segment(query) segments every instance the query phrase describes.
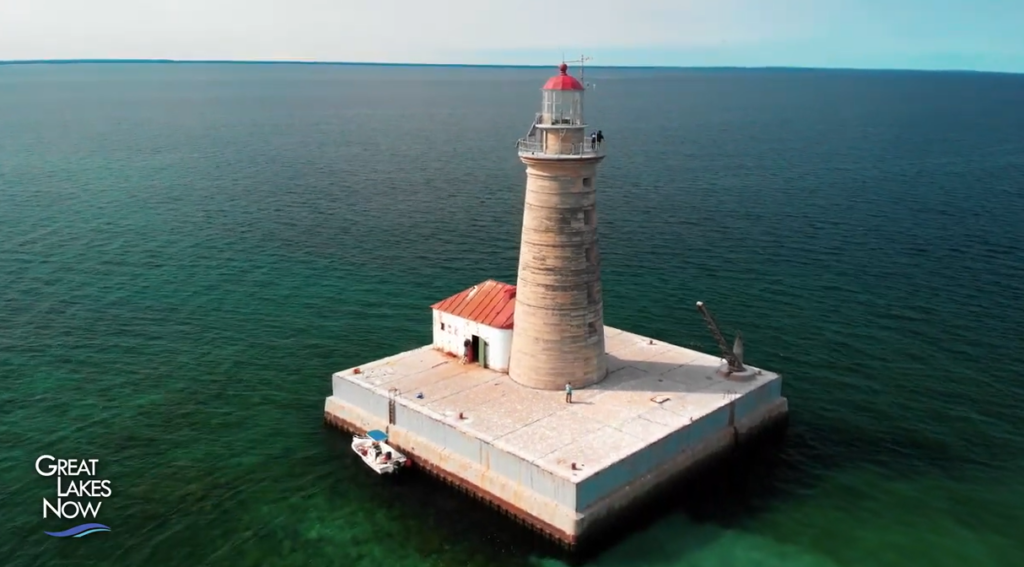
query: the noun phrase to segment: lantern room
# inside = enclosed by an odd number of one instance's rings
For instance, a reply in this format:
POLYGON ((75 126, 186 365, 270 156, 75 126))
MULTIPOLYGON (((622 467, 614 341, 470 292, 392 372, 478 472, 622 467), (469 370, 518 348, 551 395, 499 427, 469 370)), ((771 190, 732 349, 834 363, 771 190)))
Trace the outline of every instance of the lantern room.
POLYGON ((521 158, 550 160, 573 159, 593 159, 604 155, 599 139, 604 139, 598 132, 585 133, 587 126, 584 120, 584 97, 585 87, 582 82, 568 73, 568 65, 563 62, 559 67, 559 74, 548 79, 542 88, 542 105, 541 112, 537 113, 526 137, 521 139, 517 143, 518 152, 521 158))
POLYGON ((560 74, 550 78, 542 88, 542 102, 541 125, 583 127, 583 104, 584 86, 575 78, 568 74, 568 64, 562 63, 559 68, 560 74))

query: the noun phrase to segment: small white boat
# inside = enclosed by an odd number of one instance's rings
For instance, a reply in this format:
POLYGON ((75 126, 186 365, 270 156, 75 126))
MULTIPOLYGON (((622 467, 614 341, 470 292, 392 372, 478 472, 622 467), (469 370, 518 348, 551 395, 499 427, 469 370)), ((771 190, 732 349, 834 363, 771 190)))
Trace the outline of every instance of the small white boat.
POLYGON ((371 430, 365 436, 353 435, 352 449, 368 466, 379 474, 389 474, 394 473, 409 464, 408 458, 387 443, 387 434, 379 430, 371 430))

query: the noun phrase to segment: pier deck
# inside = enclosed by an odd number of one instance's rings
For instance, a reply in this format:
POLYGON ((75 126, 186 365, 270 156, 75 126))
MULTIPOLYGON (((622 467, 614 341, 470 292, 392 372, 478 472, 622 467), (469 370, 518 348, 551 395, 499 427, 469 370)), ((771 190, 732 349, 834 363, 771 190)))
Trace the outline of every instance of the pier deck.
POLYGON ((326 419, 349 429, 390 428, 392 439, 431 471, 462 485, 570 545, 591 525, 627 505, 630 500, 700 460, 736 443, 739 435, 787 413, 779 375, 763 370, 743 381, 727 379, 716 372, 722 363, 719 358, 609 327, 605 327, 609 373, 604 382, 573 392, 572 403, 566 403, 564 392, 535 390, 517 384, 505 374, 468 364, 427 346, 334 374, 334 395, 326 400, 326 419))

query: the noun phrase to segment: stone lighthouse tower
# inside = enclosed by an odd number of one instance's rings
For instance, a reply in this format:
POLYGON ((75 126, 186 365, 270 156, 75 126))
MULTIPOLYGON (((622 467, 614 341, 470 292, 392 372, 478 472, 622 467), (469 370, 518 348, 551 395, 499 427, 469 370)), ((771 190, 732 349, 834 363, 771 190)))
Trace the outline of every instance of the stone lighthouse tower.
POLYGON ((567 383, 578 389, 604 380, 607 370, 597 229, 596 184, 597 165, 605 158, 601 145, 593 143, 584 118, 584 85, 570 74, 564 62, 556 75, 542 87, 542 111, 538 113, 527 137, 518 141, 518 154, 526 166, 527 178, 516 299, 514 328, 509 365, 509 376, 521 385, 541 389, 563 389, 567 383))

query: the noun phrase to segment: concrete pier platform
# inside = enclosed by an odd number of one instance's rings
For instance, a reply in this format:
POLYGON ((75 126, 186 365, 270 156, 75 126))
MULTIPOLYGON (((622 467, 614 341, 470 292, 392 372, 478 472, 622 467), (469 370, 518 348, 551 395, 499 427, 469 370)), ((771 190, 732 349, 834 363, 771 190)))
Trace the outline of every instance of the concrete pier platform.
POLYGON ((783 419, 788 410, 780 375, 759 369, 743 379, 729 379, 719 374, 720 358, 605 326, 608 376, 604 381, 573 393, 572 403, 566 403, 564 392, 536 390, 516 384, 508 375, 467 363, 427 346, 336 373, 333 377, 333 393, 325 402, 325 420, 338 427, 361 433, 371 429, 388 430, 391 442, 413 459, 414 465, 460 487, 570 547, 606 526, 657 487, 733 448, 760 429, 783 419))

